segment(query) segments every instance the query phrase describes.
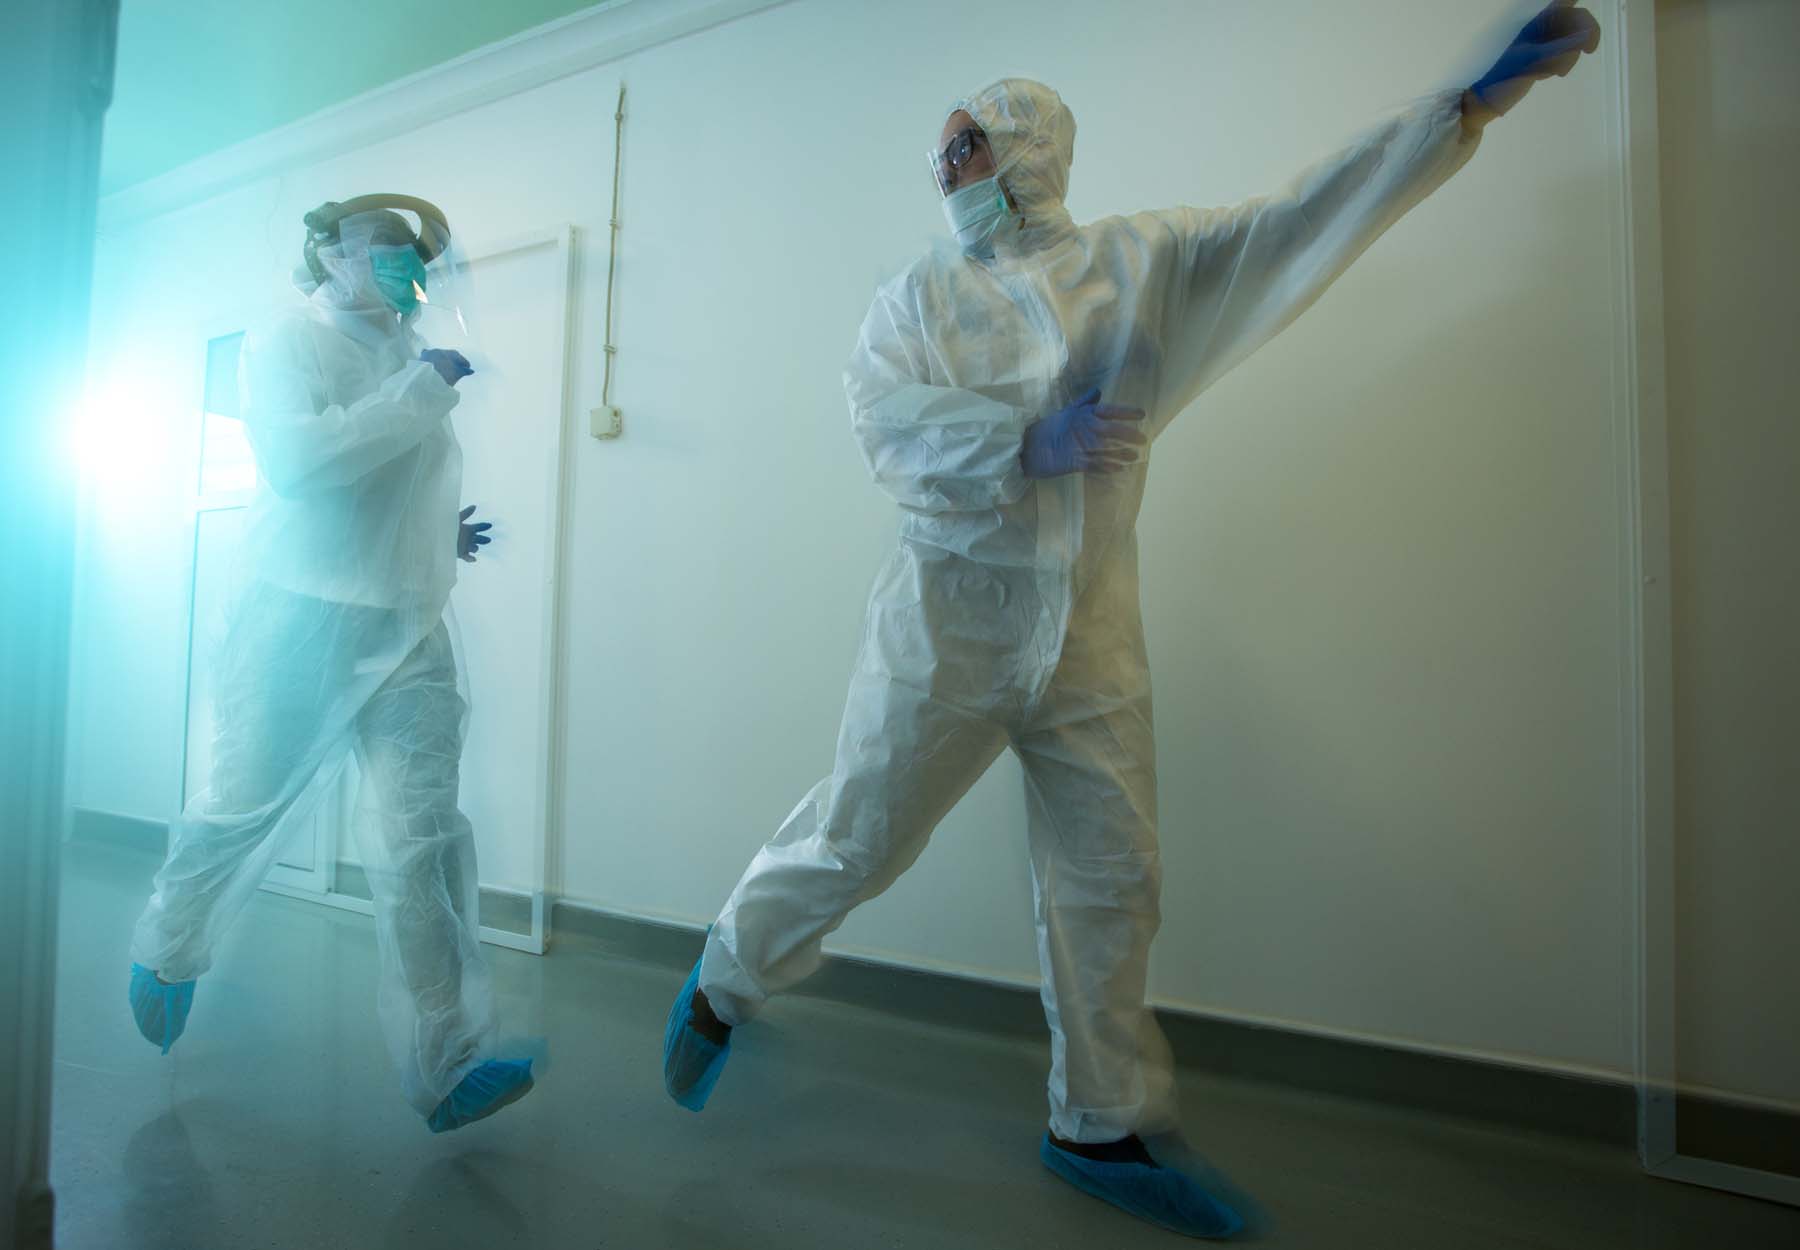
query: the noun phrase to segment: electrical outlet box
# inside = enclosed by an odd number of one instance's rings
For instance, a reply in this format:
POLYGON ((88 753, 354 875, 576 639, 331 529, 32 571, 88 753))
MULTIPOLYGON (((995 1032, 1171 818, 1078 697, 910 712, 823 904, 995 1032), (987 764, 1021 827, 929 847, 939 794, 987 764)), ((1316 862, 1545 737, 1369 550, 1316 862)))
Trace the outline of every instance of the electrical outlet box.
POLYGON ((602 406, 590 410, 590 434, 597 439, 616 439, 621 436, 623 415, 619 408, 611 406, 602 406))

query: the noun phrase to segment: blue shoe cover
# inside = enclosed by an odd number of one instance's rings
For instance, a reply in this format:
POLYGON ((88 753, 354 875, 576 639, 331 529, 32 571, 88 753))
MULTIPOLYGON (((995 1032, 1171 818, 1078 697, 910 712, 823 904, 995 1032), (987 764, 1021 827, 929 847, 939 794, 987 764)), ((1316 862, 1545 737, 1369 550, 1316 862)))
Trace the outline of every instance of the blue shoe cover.
POLYGON ((1133 1163, 1114 1163, 1087 1159, 1058 1148, 1046 1132, 1040 1148, 1041 1159, 1049 1169, 1085 1193, 1104 1200, 1141 1219, 1189 1237, 1219 1239, 1230 1237, 1244 1226, 1239 1214, 1207 1193, 1198 1183, 1176 1170, 1133 1163))
POLYGON ((671 1009, 667 1021, 663 1056, 665 1089, 675 1102, 690 1111, 699 1112, 704 1106, 721 1073, 730 1052, 730 1037, 721 1046, 703 1036, 689 1024, 693 999, 698 986, 701 964, 697 961, 671 1009))
POLYGON ((153 1044, 160 1046, 162 1053, 167 1054, 174 1043, 183 1033, 191 1007, 196 982, 192 979, 174 983, 163 983, 153 971, 133 962, 131 969, 129 1000, 140 1033, 153 1044))
POLYGON ((428 1127, 434 1134, 451 1131, 490 1116, 523 1097, 533 1088, 534 1082, 531 1072, 532 1060, 491 1060, 483 1062, 465 1076, 428 1118, 428 1127))

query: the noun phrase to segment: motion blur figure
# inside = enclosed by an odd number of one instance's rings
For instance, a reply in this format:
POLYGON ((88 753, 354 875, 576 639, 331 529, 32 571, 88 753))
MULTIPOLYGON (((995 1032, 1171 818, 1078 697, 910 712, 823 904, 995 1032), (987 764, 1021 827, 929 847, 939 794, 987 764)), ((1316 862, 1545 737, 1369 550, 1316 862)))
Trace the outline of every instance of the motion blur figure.
POLYGON ((405 1096, 435 1132, 455 1128, 496 1111, 531 1088, 530 1064, 493 1060, 496 1018, 489 976, 477 939, 478 878, 472 829, 456 803, 467 708, 444 614, 460 558, 471 561, 488 537, 460 506, 461 453, 450 419, 471 366, 458 351, 428 347, 414 328, 426 303, 456 314, 458 255, 443 213, 423 200, 377 194, 307 213, 303 265, 295 274, 306 303, 247 335, 240 365, 243 419, 262 479, 247 522, 241 577, 218 656, 214 761, 209 782, 174 823, 169 852, 135 933, 130 999, 142 1033, 166 1052, 183 1033, 197 978, 208 970, 222 936, 293 834, 315 813, 354 750, 362 776, 354 826, 374 897, 381 966, 380 1015, 405 1096))
POLYGON ((831 775, 816 785, 747 868, 709 933, 703 957, 673 1006, 665 1041, 665 1081, 672 1098, 697 1111, 720 1076, 735 1027, 820 966, 822 939, 914 862, 938 823, 1007 746, 1023 763, 1043 1003, 1053 1043, 1043 1162, 1077 1187, 1156 1224, 1194 1236, 1230 1236, 1242 1218, 1198 1179, 1160 1165, 1144 1139, 1176 1128, 1168 1050, 1145 1004, 1148 955, 1159 918, 1156 757, 1134 535, 1152 440, 1204 390, 1297 317, 1380 235, 1471 158, 1484 125, 1515 102, 1534 78, 1566 71, 1599 37, 1587 13, 1558 4, 1527 25, 1492 72, 1472 86, 1422 98, 1273 195, 1221 210, 1177 208, 1075 225, 1064 206, 1075 141, 1075 120, 1054 90, 1026 79, 1003 79, 953 104, 929 160, 957 246, 934 249, 877 292, 845 376, 853 429, 873 478, 901 507, 899 543, 873 589, 831 775))

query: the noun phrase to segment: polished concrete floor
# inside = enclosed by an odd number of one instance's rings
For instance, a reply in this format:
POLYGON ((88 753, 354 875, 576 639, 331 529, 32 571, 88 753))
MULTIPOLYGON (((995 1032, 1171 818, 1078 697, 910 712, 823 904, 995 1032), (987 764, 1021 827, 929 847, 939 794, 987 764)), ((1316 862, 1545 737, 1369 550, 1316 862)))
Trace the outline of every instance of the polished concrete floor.
MULTIPOLYGON (((375 943, 368 920, 264 894, 252 904, 217 967, 201 981, 187 1034, 167 1058, 137 1036, 126 1005, 127 941, 154 863, 130 850, 71 844, 64 863, 53 1174, 59 1246, 84 1250, 418 1247, 810 1248, 1152 1247, 1194 1244, 1137 1223, 1061 1183, 1037 1163, 1045 1046, 913 1022, 826 1001, 790 997, 740 1037, 711 1107, 698 1117, 672 1106, 660 1088, 660 1032, 681 971, 623 960, 571 940, 545 958, 492 950, 508 1030, 548 1039, 550 1065, 531 1096, 491 1120, 435 1137, 400 1099, 387 1070, 373 1014, 375 943)), ((1503 1248, 1757 1250, 1800 1247, 1800 1211, 1640 1176, 1628 1151, 1186 1072, 1182 1108, 1194 1144, 1263 1206, 1262 1245, 1340 1250, 1499 1250, 1503 1248)))

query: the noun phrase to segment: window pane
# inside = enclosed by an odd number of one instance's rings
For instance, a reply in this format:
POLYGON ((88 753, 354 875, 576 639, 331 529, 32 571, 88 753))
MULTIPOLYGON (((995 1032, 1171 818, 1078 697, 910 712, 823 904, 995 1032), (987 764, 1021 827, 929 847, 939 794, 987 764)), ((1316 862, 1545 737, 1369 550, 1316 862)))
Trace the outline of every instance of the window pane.
POLYGON ((237 364, 243 336, 241 332, 213 339, 207 346, 201 464, 199 490, 202 497, 252 490, 257 480, 253 453, 241 422, 237 384, 237 364))

